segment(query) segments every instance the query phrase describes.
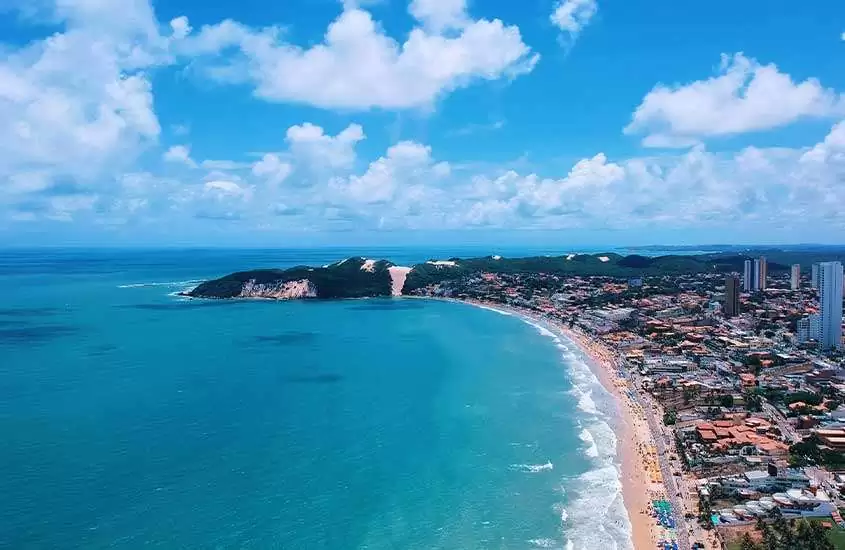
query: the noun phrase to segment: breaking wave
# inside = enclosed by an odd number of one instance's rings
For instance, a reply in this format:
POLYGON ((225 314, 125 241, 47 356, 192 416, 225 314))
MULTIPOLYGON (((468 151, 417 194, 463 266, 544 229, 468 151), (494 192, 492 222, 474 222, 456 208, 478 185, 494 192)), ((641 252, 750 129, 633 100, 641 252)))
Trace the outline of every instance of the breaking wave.
POLYGON ((509 467, 515 471, 519 471, 527 473, 536 473, 544 471, 550 471, 554 468, 553 464, 548 460, 545 464, 513 464, 509 467))
POLYGON ((147 282, 118 285, 117 288, 124 289, 154 287, 169 287, 195 285, 200 284, 203 280, 187 280, 185 281, 155 282, 147 282))

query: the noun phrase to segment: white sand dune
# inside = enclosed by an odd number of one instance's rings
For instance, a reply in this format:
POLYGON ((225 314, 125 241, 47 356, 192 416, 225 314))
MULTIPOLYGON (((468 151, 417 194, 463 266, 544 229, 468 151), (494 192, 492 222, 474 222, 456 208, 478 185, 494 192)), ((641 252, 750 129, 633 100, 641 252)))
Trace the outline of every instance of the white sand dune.
POLYGON ((412 268, 399 266, 393 266, 388 268, 391 277, 392 285, 392 296, 401 296, 403 287, 408 274, 412 268))

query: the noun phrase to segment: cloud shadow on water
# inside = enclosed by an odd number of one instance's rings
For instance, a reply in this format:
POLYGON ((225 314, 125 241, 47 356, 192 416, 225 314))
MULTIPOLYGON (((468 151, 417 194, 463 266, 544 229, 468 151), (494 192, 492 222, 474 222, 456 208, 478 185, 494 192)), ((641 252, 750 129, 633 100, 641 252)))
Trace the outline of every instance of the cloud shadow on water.
POLYGON ((182 311, 209 308, 218 307, 226 307, 245 304, 245 301, 231 300, 187 300, 183 301, 176 301, 160 303, 151 303, 123 304, 115 307, 127 309, 134 309, 154 311, 182 311))
POLYGON ((68 336, 78 333, 77 329, 73 327, 61 325, 46 325, 42 326, 25 326, 14 328, 4 328, 0 329, 0 344, 5 345, 40 345, 62 337, 68 336))
POLYGON ((0 317, 11 317, 15 318, 32 317, 43 317, 56 315, 62 312, 63 310, 57 308, 45 307, 38 307, 34 308, 0 308, 0 317))
POLYGON ((281 346, 305 344, 313 342, 319 337, 319 333, 303 331, 289 331, 274 335, 259 335, 254 338, 255 342, 263 344, 273 344, 281 346))
POLYGON ((286 383, 293 384, 334 384, 343 381, 344 377, 343 375, 332 373, 324 373, 322 374, 296 375, 285 376, 282 380, 286 383))
POLYGON ((363 301, 348 308, 357 311, 398 311, 423 309, 427 306, 419 300, 389 299, 383 300, 373 300, 363 301))

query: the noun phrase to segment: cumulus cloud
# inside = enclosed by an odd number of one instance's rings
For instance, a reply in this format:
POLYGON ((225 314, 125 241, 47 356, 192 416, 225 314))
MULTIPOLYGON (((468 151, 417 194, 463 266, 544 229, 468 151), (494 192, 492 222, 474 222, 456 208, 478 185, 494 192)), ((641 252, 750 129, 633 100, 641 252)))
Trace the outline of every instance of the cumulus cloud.
POLYGON ((466 0, 412 0, 409 7, 409 11, 414 18, 422 23, 435 32, 439 32, 446 29, 458 29, 462 28, 470 22, 466 9, 466 0))
POLYGON ((430 185, 449 174, 449 163, 436 163, 432 160, 430 147, 411 141, 404 141, 392 146, 387 150, 386 155, 371 163, 365 173, 361 176, 353 175, 343 182, 335 180, 334 184, 353 201, 365 203, 384 203, 391 200, 400 186, 430 185))
POLYGON ((278 155, 270 153, 263 155, 263 158, 253 165, 251 171, 253 175, 263 178, 272 185, 277 185, 282 183, 292 173, 292 166, 288 163, 282 161, 278 155))
POLYGON ((287 42, 279 28, 254 29, 230 20, 205 27, 181 41, 177 48, 183 55, 198 57, 206 75, 221 82, 248 82, 254 84, 256 96, 271 101, 301 103, 320 107, 364 110, 374 108, 394 109, 429 108, 442 95, 480 80, 493 80, 514 77, 531 71, 539 58, 523 41, 518 27, 506 25, 499 20, 474 20, 468 15, 464 0, 413 0, 408 9, 419 22, 402 44, 387 35, 368 11, 348 3, 341 14, 329 26, 321 43, 306 48, 287 42))
POLYGON ((185 145, 176 145, 171 147, 163 154, 163 159, 167 162, 182 164, 192 168, 197 168, 197 163, 190 157, 190 147, 185 145))
POLYGON ((831 89, 824 88, 816 78, 796 83, 788 74, 782 73, 775 64, 764 65, 739 53, 732 56, 723 55, 718 74, 710 79, 674 86, 659 85, 649 92, 635 111, 632 121, 624 130, 626 134, 644 134, 643 145, 657 147, 687 147, 709 137, 732 135, 781 127, 806 118, 826 118, 845 114, 845 98, 831 89))
POLYGON ((115 174, 131 165, 138 154, 157 141, 161 129, 154 109, 151 83, 146 70, 166 61, 153 12, 146 0, 134 0, 118 3, 95 0, 63 0, 55 2, 45 0, 17 4, 27 17, 46 20, 60 27, 60 31, 16 49, 6 48, 0 62, 0 175, 0 180, 17 181, 19 185, 5 186, 0 201, 12 205, 13 209, 26 209, 37 203, 43 216, 66 220, 76 211, 92 205, 102 187, 113 183, 115 174))
POLYGON ((598 5, 596 0, 563 0, 558 2, 550 18, 552 23, 572 40, 576 39, 583 29, 587 26, 598 11, 598 5))
POLYGON ((309 123, 289 127, 286 133, 286 139, 293 154, 313 166, 324 166, 332 168, 346 168, 351 167, 355 159, 355 145, 366 137, 362 127, 357 124, 352 124, 335 136, 326 135, 322 127, 309 123))

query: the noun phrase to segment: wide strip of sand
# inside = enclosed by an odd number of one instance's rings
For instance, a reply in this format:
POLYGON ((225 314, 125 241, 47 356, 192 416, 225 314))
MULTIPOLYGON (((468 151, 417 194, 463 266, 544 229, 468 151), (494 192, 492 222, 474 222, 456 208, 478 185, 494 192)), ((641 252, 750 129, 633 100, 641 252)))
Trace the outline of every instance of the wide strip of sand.
POLYGON ((662 484, 653 482, 653 473, 657 467, 648 451, 653 445, 653 436, 640 406, 626 393, 637 389, 628 387, 625 380, 617 376, 616 361, 610 351, 586 335, 528 311, 490 302, 476 301, 451 300, 509 313, 543 326, 577 346, 586 357, 588 365, 608 392, 615 397, 618 407, 620 421, 614 424, 617 437, 617 448, 620 458, 623 499, 632 527, 632 540, 635 550, 656 548, 661 536, 653 519, 649 514, 649 508, 652 498, 660 498, 664 492, 662 484))

